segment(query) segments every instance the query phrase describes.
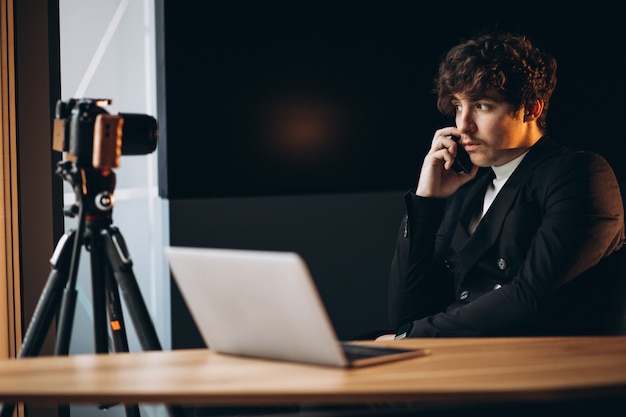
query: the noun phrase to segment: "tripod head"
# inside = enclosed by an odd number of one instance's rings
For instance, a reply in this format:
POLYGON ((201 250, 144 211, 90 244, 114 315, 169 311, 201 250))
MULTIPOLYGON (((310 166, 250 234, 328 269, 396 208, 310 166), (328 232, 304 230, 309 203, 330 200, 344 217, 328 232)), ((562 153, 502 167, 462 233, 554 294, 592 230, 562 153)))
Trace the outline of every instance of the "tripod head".
POLYGON ((61 161, 57 164, 56 173, 72 186, 77 201, 70 208, 65 210, 66 216, 75 217, 82 210, 87 221, 110 220, 112 216, 112 211, 114 204, 114 191, 116 184, 116 175, 113 170, 103 169, 91 169, 79 168, 73 161, 61 161))

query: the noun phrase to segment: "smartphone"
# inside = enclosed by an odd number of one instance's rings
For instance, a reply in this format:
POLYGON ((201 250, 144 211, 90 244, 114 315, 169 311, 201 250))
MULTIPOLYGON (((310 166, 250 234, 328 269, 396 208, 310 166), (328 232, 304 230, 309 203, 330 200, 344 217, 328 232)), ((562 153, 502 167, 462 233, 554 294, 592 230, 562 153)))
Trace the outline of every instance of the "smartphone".
POLYGON ((459 144, 458 143, 460 138, 456 136, 452 136, 452 139, 458 144, 457 148, 457 155, 453 164, 453 170, 458 173, 462 172, 469 173, 471 170, 473 165, 471 162, 469 155, 465 150, 464 147, 459 144))

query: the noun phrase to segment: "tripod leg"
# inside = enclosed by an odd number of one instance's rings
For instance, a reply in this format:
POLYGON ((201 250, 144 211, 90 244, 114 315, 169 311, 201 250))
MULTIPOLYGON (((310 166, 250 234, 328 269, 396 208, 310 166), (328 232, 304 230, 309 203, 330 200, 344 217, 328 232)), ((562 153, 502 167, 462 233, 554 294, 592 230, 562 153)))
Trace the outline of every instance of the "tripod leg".
POLYGON ((102 231, 102 235, 111 266, 116 280, 119 286, 140 341, 143 350, 162 350, 156 331, 137 284, 132 268, 132 263, 126 245, 122 236, 117 228, 112 227, 102 231))
MULTIPOLYGON (((123 315, 121 302, 119 298, 119 291, 109 266, 106 271, 108 272, 106 282, 109 320, 110 328, 112 334, 113 344, 116 352, 128 352, 129 350, 126 333, 123 315)), ((128 417, 139 417, 140 415, 138 404, 128 404, 130 405, 125 405, 126 415, 128 417)))
MULTIPOLYGON (((61 237, 51 259, 51 263, 53 268, 45 285, 25 334, 20 350, 17 356, 19 358, 36 356, 40 351, 46 336, 51 326, 53 319, 57 312, 66 282, 68 266, 69 266, 75 237, 75 231, 70 231, 61 237)), ((14 410, 15 404, 4 404, 0 406, 0 417, 8 417, 12 416, 14 410)), ((61 327, 65 324, 61 323, 61 327)))
POLYGON ((107 311, 107 302, 108 280, 111 273, 110 267, 103 255, 103 249, 98 236, 91 236, 90 243, 91 261, 93 316, 95 351, 98 353, 109 353, 109 347, 107 311))
POLYGON ((59 314, 59 328, 57 332, 57 336, 55 350, 55 355, 67 355, 69 352, 69 348, 76 304, 77 293, 76 288, 76 283, 81 250, 83 243, 84 226, 85 222, 82 206, 79 210, 79 217, 78 224, 72 243, 72 250, 71 255, 68 261, 67 285, 64 291, 59 314))
POLYGON ((109 328, 111 332, 114 348, 116 352, 128 352, 129 348, 127 340, 126 328, 124 320, 121 302, 117 285, 112 274, 112 270, 107 264, 106 293, 109 322, 109 328))
MULTIPOLYGON (((113 273, 123 296, 141 344, 144 350, 162 350, 157 334, 143 299, 132 269, 132 263, 124 240, 118 229, 114 227, 110 227, 102 231, 102 235, 113 273)), ((172 417, 184 417, 185 415, 183 408, 176 406, 167 406, 168 414, 172 417)))
POLYGON ((30 323, 25 334, 21 348, 18 357, 36 356, 40 351, 44 339, 51 325, 52 320, 57 312, 67 277, 67 270, 71 256, 71 251, 75 236, 75 231, 69 231, 60 240, 51 259, 51 263, 53 267, 34 312, 30 323))
MULTIPOLYGON (((95 235, 88 227, 89 236, 88 243, 91 259, 92 294, 95 350, 98 353, 107 353, 111 350, 109 340, 109 330, 111 337, 114 352, 128 352, 128 345, 120 300, 117 286, 114 279, 111 267, 103 255, 104 251, 102 240, 99 235, 95 235)), ((127 417, 140 417, 138 405, 129 405, 125 407, 127 417)), ((117 404, 99 404, 99 408, 105 410, 117 404)))
MULTIPOLYGON (((104 263, 103 268, 105 275, 105 283, 107 307, 109 327, 115 352, 129 352, 126 330, 121 303, 119 295, 119 291, 112 272, 110 265, 104 263)), ((124 405, 127 417, 140 417, 139 407, 137 404, 124 405)), ((100 408, 104 409, 108 408, 112 405, 101 405, 100 408)))

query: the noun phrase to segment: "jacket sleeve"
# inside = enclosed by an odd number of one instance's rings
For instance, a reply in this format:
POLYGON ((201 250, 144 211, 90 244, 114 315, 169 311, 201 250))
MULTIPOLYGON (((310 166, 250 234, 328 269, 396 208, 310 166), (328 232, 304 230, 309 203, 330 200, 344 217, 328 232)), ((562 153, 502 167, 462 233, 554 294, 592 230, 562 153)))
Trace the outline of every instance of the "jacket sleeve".
POLYGON ((446 201, 442 199, 434 199, 418 197, 412 190, 405 194, 406 214, 401 223, 395 252, 391 267, 389 286, 389 314, 392 323, 397 327, 414 319, 432 314, 443 309, 451 300, 453 293, 451 285, 453 278, 443 276, 446 272, 435 267, 432 261, 436 234, 443 215, 446 201))

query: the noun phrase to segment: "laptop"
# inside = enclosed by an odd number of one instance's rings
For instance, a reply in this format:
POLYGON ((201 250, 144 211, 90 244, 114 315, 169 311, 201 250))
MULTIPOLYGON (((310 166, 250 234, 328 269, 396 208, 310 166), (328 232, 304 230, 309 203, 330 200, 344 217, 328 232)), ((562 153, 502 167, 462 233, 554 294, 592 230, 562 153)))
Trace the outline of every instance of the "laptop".
POLYGON ((165 252, 172 274, 200 334, 208 348, 220 353, 347 368, 376 364, 426 355, 428 349, 382 346, 375 346, 352 341, 339 341, 307 266, 303 259, 295 252, 284 252, 232 249, 176 247, 166 247, 165 252))

